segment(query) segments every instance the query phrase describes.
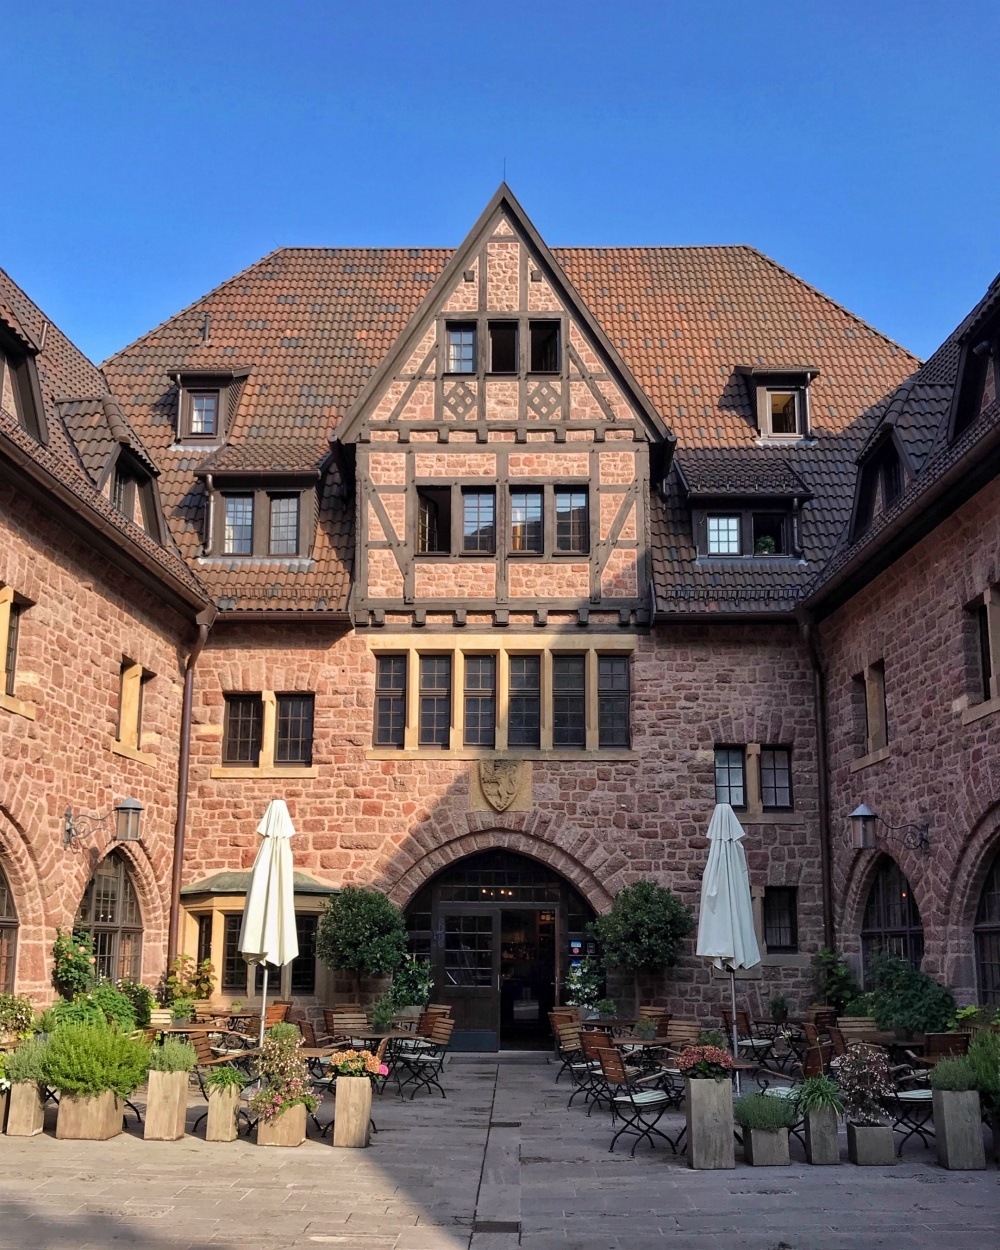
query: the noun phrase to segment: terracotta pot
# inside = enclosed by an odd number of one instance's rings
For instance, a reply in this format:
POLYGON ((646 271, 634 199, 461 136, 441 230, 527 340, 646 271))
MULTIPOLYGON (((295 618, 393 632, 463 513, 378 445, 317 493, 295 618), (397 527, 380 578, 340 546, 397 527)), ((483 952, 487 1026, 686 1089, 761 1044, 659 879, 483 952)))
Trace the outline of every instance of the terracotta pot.
POLYGON ((372 1096, 372 1085, 368 1076, 358 1077, 338 1076, 336 1080, 336 1097, 333 1146, 337 1147, 362 1148, 369 1146, 372 1096))
POLYGON ((57 1119, 56 1137, 62 1139, 91 1140, 107 1140, 121 1133, 123 1125, 123 1103, 113 1090, 91 1095, 61 1094, 57 1119))
POLYGON ((257 1145, 262 1146, 277 1146, 288 1147, 299 1146, 305 1140, 307 1111, 305 1105, 297 1104, 281 1112, 270 1120, 259 1119, 257 1125, 257 1145))
POLYGON ((688 1078, 685 1083, 686 1093, 687 1156, 690 1167, 698 1169, 726 1169, 735 1167, 732 1084, 729 1080, 699 1079, 688 1078))
POLYGON ((44 1125, 44 1104, 42 1087, 35 1082, 16 1082, 11 1084, 8 1096, 6 1134, 13 1136, 32 1136, 42 1133, 44 1125))
POLYGON ((238 1135, 238 1124, 237 1120, 241 1091, 240 1086, 228 1086, 216 1089, 208 1089, 208 1108, 206 1124, 206 1141, 234 1141, 238 1135))
POLYGON ((186 1124, 189 1072, 170 1072, 151 1070, 148 1075, 147 1099, 144 1129, 144 1140, 177 1140, 184 1135, 186 1124))

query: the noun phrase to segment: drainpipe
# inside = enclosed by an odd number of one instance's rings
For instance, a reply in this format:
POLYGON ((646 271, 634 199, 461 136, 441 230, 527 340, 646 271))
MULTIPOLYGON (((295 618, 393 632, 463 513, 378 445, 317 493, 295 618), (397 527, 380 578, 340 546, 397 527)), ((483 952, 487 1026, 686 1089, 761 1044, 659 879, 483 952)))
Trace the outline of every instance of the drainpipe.
POLYGON ((207 491, 205 537, 203 547, 203 555, 210 556, 214 554, 213 548, 214 544, 214 487, 213 476, 209 473, 205 477, 207 491))
POLYGON ((824 943, 829 949, 836 949, 832 878, 832 847, 830 817, 826 694, 826 680, 820 657, 813 623, 803 614, 799 622, 803 637, 807 645, 813 671, 814 687, 815 729, 817 743, 822 894, 824 943))
POLYGON ((181 727, 179 744, 177 802, 174 836, 167 955, 168 968, 178 952, 180 909, 180 895, 185 839, 189 776, 190 746, 195 665, 207 641, 208 636, 218 610, 212 604, 197 615, 198 635, 187 658, 185 668, 181 727))

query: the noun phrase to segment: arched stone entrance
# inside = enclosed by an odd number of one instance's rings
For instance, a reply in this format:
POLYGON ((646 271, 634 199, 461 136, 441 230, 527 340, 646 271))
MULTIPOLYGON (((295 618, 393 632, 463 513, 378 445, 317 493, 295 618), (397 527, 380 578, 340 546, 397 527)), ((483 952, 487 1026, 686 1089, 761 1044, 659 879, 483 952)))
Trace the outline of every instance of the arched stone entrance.
POLYGON ((549 1043, 548 1013, 555 1004, 568 961, 587 953, 586 925, 594 916, 594 911, 573 885, 548 865, 512 850, 496 848, 475 853, 447 866, 421 888, 405 909, 411 950, 430 959, 435 982, 434 1000, 450 1003, 455 1020, 454 1049, 493 1051, 502 1046, 523 1047, 549 1043))

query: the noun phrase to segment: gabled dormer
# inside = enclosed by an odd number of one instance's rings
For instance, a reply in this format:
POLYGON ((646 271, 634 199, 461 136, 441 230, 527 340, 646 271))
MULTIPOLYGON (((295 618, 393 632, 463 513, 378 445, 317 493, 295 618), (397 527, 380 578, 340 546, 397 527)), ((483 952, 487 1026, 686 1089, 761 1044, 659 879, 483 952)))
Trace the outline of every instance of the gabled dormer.
POLYGON ((978 420, 981 415, 996 405, 1000 387, 998 383, 998 369, 1000 365, 1000 311, 987 296, 987 314, 976 318, 963 335, 956 386, 949 418, 949 442, 953 441, 978 420))
POLYGON ((290 463, 265 443, 246 447, 229 446, 204 462, 195 473, 204 482, 206 494, 203 557, 213 559, 283 562, 308 558, 312 552, 317 520, 317 492, 322 470, 314 465, 290 463))
POLYGON ((359 497, 354 599, 356 623, 369 625, 401 612, 415 624, 464 620, 467 613, 500 624, 512 619, 545 623, 550 613, 585 626, 593 615, 627 624, 649 617, 649 482, 651 455, 662 467, 673 443, 669 430, 507 187, 497 192, 335 434, 335 441, 354 454, 359 497))
POLYGON ((882 515, 890 510, 901 496, 912 473, 909 460, 893 425, 886 421, 866 446, 858 460, 858 470, 849 541, 854 542, 872 527, 882 515))
POLYGON ((119 512, 140 528, 159 545, 164 545, 164 523, 154 474, 150 470, 149 464, 130 447, 121 445, 111 467, 108 480, 111 501, 119 512))
POLYGON ((48 434, 43 401, 35 358, 40 347, 9 311, 0 304, 0 407, 11 416, 39 443, 48 444, 48 434))
POLYGON ((736 373, 745 378, 751 410, 759 439, 763 444, 784 444, 798 442, 810 436, 809 385, 819 374, 818 368, 811 365, 744 365, 736 366, 736 373))
POLYGON ((200 369, 178 369, 170 374, 177 388, 175 438, 177 443, 186 446, 209 448, 221 446, 225 442, 233 420, 246 379, 251 371, 248 367, 234 370, 200 369))

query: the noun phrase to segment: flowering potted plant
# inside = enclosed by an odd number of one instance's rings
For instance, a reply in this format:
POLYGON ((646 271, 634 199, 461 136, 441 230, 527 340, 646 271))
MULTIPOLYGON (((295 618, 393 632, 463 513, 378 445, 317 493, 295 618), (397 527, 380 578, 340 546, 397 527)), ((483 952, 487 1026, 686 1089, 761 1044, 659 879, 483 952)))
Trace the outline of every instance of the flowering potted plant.
POLYGON ((727 1051, 712 1044, 685 1047, 677 1058, 676 1065, 685 1079, 685 1097, 688 1159, 690 1167, 701 1169, 734 1168, 735 1164, 732 1087, 730 1077, 734 1067, 733 1056, 727 1051))
POLYGON ((592 1018, 596 1013, 596 1005, 600 998, 603 978, 596 961, 588 957, 570 967, 565 977, 563 998, 567 1005, 580 1007, 582 1018, 592 1018))
POLYGON ((333 1145, 337 1147, 364 1148, 369 1144, 373 1078, 388 1076, 388 1067, 369 1051, 346 1050, 334 1053, 330 1062, 330 1073, 336 1076, 336 1101, 333 1145))
POLYGON ((315 1111, 318 1103, 311 1091, 305 1059, 301 1056, 302 1037, 295 1025, 281 1022, 271 1027, 265 1035, 258 1064, 258 1074, 262 1087, 249 1099, 249 1111, 257 1116, 257 1144, 264 1146, 298 1146, 305 1140, 307 1112, 315 1111))
POLYGON ((894 1164, 896 1160, 891 1127, 884 1121, 883 1100, 893 1095, 894 1087, 886 1053, 880 1048, 863 1043, 853 1043, 846 1054, 832 1060, 832 1066, 847 1114, 848 1151, 851 1162, 865 1166, 894 1164))

